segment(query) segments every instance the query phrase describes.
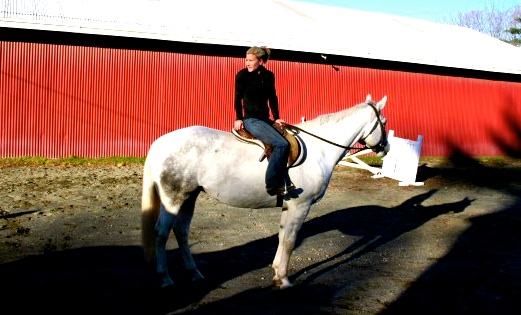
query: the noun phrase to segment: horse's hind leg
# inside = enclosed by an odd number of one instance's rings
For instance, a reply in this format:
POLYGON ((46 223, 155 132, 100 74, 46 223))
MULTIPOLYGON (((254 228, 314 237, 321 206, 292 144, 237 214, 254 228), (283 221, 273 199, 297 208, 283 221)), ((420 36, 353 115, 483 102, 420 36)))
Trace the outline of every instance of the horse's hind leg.
POLYGON ((198 196, 200 191, 196 191, 191 194, 189 198, 185 201, 181 207, 177 217, 177 224, 174 225, 173 230, 177 240, 185 266, 187 270, 191 273, 191 280, 194 281, 204 279, 203 275, 198 270, 190 250, 188 241, 189 231, 190 225, 193 217, 196 200, 198 196))
POLYGON ((157 273, 161 278, 163 288, 170 286, 174 284, 168 273, 167 257, 166 252, 166 244, 168 240, 170 232, 176 224, 177 219, 175 215, 166 211, 162 204, 160 207, 160 213, 156 225, 156 231, 157 235, 156 240, 156 247, 157 273))
POLYGON ((193 217, 196 199, 200 191, 195 191, 179 206, 170 206, 167 212, 165 205, 161 204, 159 217, 156 226, 156 231, 157 235, 156 240, 157 273, 161 278, 163 288, 174 285, 173 281, 169 275, 168 270, 168 264, 166 252, 166 246, 171 230, 175 235, 187 270, 192 273, 192 280, 204 279, 202 275, 197 268, 191 253, 188 243, 188 236, 190 224, 193 217))

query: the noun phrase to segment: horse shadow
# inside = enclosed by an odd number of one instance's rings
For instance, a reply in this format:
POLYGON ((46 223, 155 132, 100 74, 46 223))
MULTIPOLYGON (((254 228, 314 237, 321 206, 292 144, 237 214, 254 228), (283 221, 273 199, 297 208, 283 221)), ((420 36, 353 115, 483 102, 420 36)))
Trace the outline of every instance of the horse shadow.
POLYGON ((521 247, 519 241, 521 237, 521 198, 511 205, 497 212, 475 217, 470 219, 471 226, 460 235, 448 253, 422 274, 394 301, 388 305, 380 314, 384 315, 405 314, 506 314, 518 314, 521 307, 521 247))
POLYGON ((174 280, 179 284, 168 290, 161 290, 154 271, 142 261, 142 249, 138 246, 115 246, 74 249, 28 257, 21 260, 0 265, 1 285, 9 291, 2 296, 7 301, 26 300, 31 302, 9 304, 2 314, 26 314, 35 312, 61 314, 165 314, 173 312, 190 313, 214 313, 225 312, 256 314, 278 314, 285 310, 290 313, 316 314, 340 288, 333 286, 325 286, 315 279, 328 272, 334 272, 339 265, 358 258, 438 216, 446 213, 463 211, 472 201, 466 198, 457 202, 423 207, 421 203, 433 195, 436 189, 412 198, 393 208, 387 208, 374 205, 341 209, 303 223, 296 247, 302 246, 303 239, 317 237, 321 233, 337 229, 345 234, 362 236, 358 241, 347 246, 341 253, 306 268, 289 277, 295 280, 296 286, 288 290, 279 290, 273 287, 271 280, 272 272, 270 265, 278 243, 278 235, 262 238, 224 250, 194 254, 194 258, 206 280, 194 283, 187 283, 185 274, 178 272, 183 268, 177 249, 168 250, 171 270, 175 270, 174 280), (266 278, 255 287, 225 299, 193 308, 204 297, 214 290, 226 290, 225 282, 251 273, 266 278), (334 265, 327 264, 336 258, 334 265), (319 265, 328 265, 320 270, 319 265), (306 279, 299 280, 306 273, 306 279))
POLYGON ((292 275, 294 281, 300 276, 332 260, 337 262, 307 277, 305 282, 309 282, 341 265, 357 259, 367 253, 371 252, 404 234, 417 228, 440 215, 450 213, 459 213, 465 210, 474 200, 467 197, 454 203, 429 206, 422 206, 422 203, 436 193, 438 189, 432 189, 427 192, 418 195, 411 198, 394 208, 379 207, 375 206, 354 208, 345 213, 347 209, 333 212, 319 219, 313 219, 306 223, 306 227, 297 240, 298 245, 306 238, 326 232, 325 227, 336 225, 336 229, 347 235, 360 236, 358 240, 339 253, 315 264, 309 266, 292 275), (344 259, 338 259, 346 255, 350 256, 344 259), (323 225, 326 219, 330 224, 323 225))

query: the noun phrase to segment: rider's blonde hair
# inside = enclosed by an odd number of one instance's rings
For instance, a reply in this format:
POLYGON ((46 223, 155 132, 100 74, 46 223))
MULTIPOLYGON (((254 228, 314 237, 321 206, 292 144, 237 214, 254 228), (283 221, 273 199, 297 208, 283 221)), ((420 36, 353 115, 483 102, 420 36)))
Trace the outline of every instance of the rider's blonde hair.
POLYGON ((266 63, 270 57, 271 56, 271 52, 270 49, 265 46, 257 47, 258 46, 253 46, 247 50, 246 54, 250 54, 254 55, 259 59, 263 60, 264 63, 266 63))

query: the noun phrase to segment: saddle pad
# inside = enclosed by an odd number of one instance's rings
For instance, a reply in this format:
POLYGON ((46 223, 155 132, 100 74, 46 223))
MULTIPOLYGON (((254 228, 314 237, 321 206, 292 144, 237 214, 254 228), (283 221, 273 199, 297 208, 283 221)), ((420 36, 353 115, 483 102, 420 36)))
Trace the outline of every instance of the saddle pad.
MULTIPOLYGON (((259 140, 252 136, 248 131, 244 130, 238 130, 232 129, 232 134, 240 141, 248 143, 255 144, 259 146, 264 150, 264 154, 259 161, 262 161, 266 156, 269 160, 269 156, 271 153, 271 147, 259 140)), ((287 167, 292 167, 299 158, 301 151, 301 147, 295 136, 290 132, 283 132, 282 134, 289 143, 290 145, 290 150, 289 154, 287 167)))

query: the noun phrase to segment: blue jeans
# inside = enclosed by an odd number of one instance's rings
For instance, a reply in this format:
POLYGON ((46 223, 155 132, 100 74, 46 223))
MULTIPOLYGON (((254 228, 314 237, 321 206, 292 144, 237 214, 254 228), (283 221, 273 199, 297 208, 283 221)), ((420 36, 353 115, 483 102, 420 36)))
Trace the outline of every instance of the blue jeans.
POLYGON ((266 188, 277 188, 285 186, 285 179, 287 172, 287 165, 289 153, 289 142, 273 127, 261 120, 254 118, 246 118, 244 122, 245 129, 249 132, 256 138, 270 145, 273 150, 270 156, 265 177, 266 188))

